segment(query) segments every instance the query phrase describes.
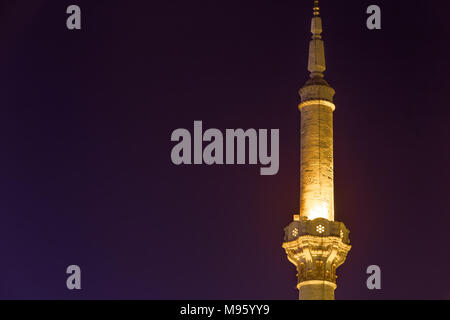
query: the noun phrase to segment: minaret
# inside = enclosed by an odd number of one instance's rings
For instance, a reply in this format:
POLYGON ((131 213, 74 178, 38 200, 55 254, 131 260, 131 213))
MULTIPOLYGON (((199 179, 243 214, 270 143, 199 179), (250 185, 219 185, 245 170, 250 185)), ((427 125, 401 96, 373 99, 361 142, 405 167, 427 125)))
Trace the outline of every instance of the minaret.
POLYGON ((333 132, 333 113, 335 109, 333 98, 335 91, 325 80, 323 74, 326 69, 324 50, 324 44, 322 40, 322 22, 319 11, 319 2, 314 0, 313 16, 311 24, 312 38, 310 42, 308 68, 311 77, 299 91, 301 98, 299 109, 301 113, 301 146, 300 169, 300 212, 294 216, 293 221, 285 229, 285 237, 283 245, 289 260, 296 266, 297 272, 299 295, 299 300, 333 300, 336 287, 336 269, 345 261, 347 254, 350 249, 349 232, 343 223, 334 221, 333 132))

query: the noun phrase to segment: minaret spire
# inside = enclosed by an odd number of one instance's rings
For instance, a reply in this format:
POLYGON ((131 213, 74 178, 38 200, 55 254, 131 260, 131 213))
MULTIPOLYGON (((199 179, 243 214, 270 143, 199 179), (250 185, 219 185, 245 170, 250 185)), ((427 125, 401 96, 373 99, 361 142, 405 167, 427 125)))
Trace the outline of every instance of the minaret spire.
POLYGON ((324 47, 324 43, 322 39, 322 22, 319 9, 319 1, 314 0, 313 15, 311 22, 311 29, 312 37, 309 44, 309 50, 308 69, 311 77, 299 91, 302 101, 299 106, 302 116, 300 187, 300 216, 311 218, 320 217, 330 220, 334 220, 334 188, 333 165, 333 112, 335 108, 333 101, 335 90, 325 81, 323 73, 326 69, 324 47))
POLYGON ((318 16, 320 15, 319 0, 315 0, 314 3, 313 12, 314 16, 318 16))
POLYGON ((315 0, 313 10, 313 17, 311 23, 311 28, 312 38, 310 42, 309 54, 308 69, 310 72, 310 77, 314 78, 318 77, 323 78, 323 73, 326 69, 324 50, 324 44, 322 40, 322 20, 320 16, 319 1, 315 0))
POLYGON ((310 74, 310 78, 300 90, 301 102, 299 106, 301 113, 300 148, 300 204, 298 214, 294 214, 293 220, 285 229, 285 237, 283 245, 289 260, 296 266, 298 279, 299 299, 304 300, 327 300, 334 299, 334 292, 336 288, 336 268, 343 264, 350 249, 349 231, 342 222, 335 221, 334 212, 334 173, 333 150, 333 114, 335 107, 333 100, 335 90, 325 81, 323 73, 326 69, 324 49, 324 44, 322 38, 322 22, 319 9, 319 1, 315 0, 311 25, 312 36, 309 46, 308 70, 310 74))

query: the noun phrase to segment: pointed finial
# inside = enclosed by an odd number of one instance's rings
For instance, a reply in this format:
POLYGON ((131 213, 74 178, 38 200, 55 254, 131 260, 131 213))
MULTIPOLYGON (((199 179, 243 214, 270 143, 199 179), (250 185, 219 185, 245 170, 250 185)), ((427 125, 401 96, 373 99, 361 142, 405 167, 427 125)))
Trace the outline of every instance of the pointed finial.
POLYGON ((312 38, 309 45, 308 72, 310 72, 309 79, 299 91, 302 101, 303 102, 317 99, 332 102, 334 94, 334 89, 328 84, 324 78, 324 72, 326 71, 326 67, 324 47, 324 43, 322 39, 322 19, 319 12, 319 0, 314 0, 313 15, 311 22, 311 28, 312 38))
POLYGON ((311 27, 312 39, 310 43, 309 58, 308 65, 308 69, 310 72, 310 78, 323 78, 323 73, 326 68, 325 62, 324 47, 321 34, 322 34, 322 20, 320 16, 319 9, 319 0, 314 0, 313 15, 311 22, 311 27))
POLYGON ((311 32, 313 36, 312 38, 315 39, 321 39, 322 28, 322 24, 319 9, 319 1, 315 0, 314 3, 313 11, 313 15, 311 27, 311 32))
POLYGON ((320 14, 319 9, 320 11, 319 5, 319 1, 317 0, 314 1, 313 14, 315 16, 319 16, 320 14))

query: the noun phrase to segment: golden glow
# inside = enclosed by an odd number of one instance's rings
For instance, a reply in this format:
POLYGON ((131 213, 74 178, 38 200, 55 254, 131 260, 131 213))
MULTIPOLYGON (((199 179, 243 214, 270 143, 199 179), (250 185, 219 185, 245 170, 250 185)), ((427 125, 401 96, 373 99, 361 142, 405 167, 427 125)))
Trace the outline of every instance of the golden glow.
POLYGON ((313 220, 317 218, 322 218, 329 219, 329 211, 328 204, 325 202, 320 202, 315 204, 314 204, 311 209, 307 212, 305 216, 310 220, 313 220))
POLYGON ((303 107, 313 105, 322 105, 330 107, 333 110, 331 111, 335 111, 336 108, 334 103, 331 102, 326 100, 316 99, 314 100, 308 100, 303 102, 299 104, 298 108, 299 108, 300 111, 303 107))

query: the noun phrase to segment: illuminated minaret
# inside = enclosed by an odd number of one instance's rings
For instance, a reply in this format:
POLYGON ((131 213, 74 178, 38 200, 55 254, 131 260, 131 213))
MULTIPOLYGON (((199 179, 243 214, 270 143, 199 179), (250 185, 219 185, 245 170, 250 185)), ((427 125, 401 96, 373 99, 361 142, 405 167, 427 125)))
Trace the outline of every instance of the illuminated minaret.
POLYGON ((322 22, 319 12, 319 6, 318 1, 314 1, 313 16, 311 24, 312 38, 310 42, 308 68, 311 77, 300 90, 301 102, 299 106, 301 113, 301 146, 300 169, 300 213, 295 215, 293 220, 285 230, 285 237, 283 245, 289 260, 296 266, 298 279, 299 299, 304 300, 333 300, 336 287, 336 269, 345 261, 347 254, 351 247, 349 243, 349 232, 343 223, 334 221, 333 130, 333 113, 335 109, 333 102, 334 90, 324 79, 323 73, 326 69, 324 50, 324 44, 322 40, 322 22))

